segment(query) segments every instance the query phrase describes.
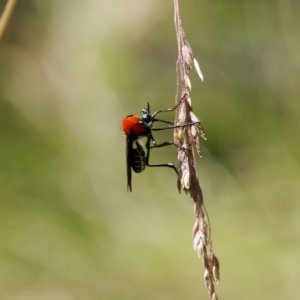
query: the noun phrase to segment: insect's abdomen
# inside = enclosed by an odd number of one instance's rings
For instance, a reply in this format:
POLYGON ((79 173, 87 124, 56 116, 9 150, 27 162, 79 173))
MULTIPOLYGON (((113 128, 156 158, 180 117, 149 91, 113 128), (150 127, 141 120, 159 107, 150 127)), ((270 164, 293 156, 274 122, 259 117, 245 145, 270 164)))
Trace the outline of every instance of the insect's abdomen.
POLYGON ((130 158, 131 162, 131 166, 134 172, 138 173, 142 172, 145 168, 146 162, 146 155, 144 150, 142 146, 136 141, 135 140, 132 144, 132 147, 129 160, 130 158))

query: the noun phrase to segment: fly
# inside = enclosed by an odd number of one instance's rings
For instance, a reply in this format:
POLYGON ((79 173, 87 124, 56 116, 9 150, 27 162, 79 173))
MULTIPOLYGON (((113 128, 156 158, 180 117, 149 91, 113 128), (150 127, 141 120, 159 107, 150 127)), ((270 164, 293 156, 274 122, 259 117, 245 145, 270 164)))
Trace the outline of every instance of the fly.
POLYGON ((142 109, 142 114, 141 118, 136 115, 129 115, 122 120, 122 128, 126 136, 126 153, 127 175, 127 187, 129 191, 132 191, 132 169, 136 174, 144 171, 145 167, 168 167, 173 169, 177 173, 176 167, 172 163, 156 164, 149 164, 150 149, 155 148, 160 148, 166 146, 173 145, 180 148, 182 147, 170 141, 159 144, 157 144, 152 134, 152 131, 160 131, 168 129, 180 128, 194 125, 200 122, 192 122, 181 125, 174 125, 174 123, 156 118, 156 115, 160 113, 173 111, 182 103, 186 96, 186 93, 176 105, 172 108, 151 113, 149 103, 148 104, 147 108, 142 109), (163 128, 153 128, 154 122, 161 122, 171 125, 163 128), (146 153, 138 140, 144 137, 147 137, 146 146, 146 153), (151 141, 153 145, 150 145, 151 141))

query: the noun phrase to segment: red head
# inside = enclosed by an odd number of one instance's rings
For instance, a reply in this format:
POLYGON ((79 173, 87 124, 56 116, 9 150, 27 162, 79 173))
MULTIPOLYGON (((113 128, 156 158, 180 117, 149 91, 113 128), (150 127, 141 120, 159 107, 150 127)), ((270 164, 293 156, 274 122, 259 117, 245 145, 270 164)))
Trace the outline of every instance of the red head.
POLYGON ((122 120, 122 128, 125 134, 128 135, 130 132, 131 131, 134 135, 139 136, 144 134, 146 130, 146 127, 140 121, 139 117, 136 115, 129 115, 122 120))

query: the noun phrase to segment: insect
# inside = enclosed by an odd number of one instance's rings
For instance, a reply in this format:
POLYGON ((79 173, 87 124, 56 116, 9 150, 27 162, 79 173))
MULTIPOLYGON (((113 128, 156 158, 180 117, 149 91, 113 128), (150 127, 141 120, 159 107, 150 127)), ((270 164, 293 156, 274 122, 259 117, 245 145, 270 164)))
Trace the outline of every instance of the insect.
POLYGON ((172 163, 156 164, 149 164, 150 149, 164 147, 164 146, 173 145, 180 148, 182 147, 170 141, 157 144, 152 134, 152 131, 159 131, 195 125, 200 122, 192 122, 181 125, 173 125, 175 123, 155 118, 158 113, 170 112, 173 111, 185 100, 186 93, 173 108, 157 111, 152 114, 150 110, 149 102, 146 108, 142 109, 142 114, 141 118, 136 115, 129 115, 122 120, 122 128, 126 136, 126 152, 127 174, 127 189, 132 191, 132 175, 131 168, 136 174, 144 171, 145 167, 168 167, 174 169, 177 175, 177 168, 172 163), (153 128, 154 122, 162 122, 170 125, 171 126, 160 128, 153 128), (146 146, 146 153, 138 140, 144 137, 147 137, 146 146), (153 145, 150 145, 151 141, 153 145))

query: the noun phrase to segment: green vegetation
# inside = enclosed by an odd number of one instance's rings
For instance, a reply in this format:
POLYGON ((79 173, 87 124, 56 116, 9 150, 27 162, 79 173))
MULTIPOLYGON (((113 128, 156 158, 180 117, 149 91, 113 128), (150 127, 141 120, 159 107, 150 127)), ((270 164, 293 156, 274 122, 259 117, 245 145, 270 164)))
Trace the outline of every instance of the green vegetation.
MULTIPOLYGON (((66 299, 148 300, 206 299, 206 289, 203 283, 203 265, 192 248, 193 204, 190 198, 177 192, 175 171, 148 169, 142 174, 133 174, 133 194, 126 191, 125 139, 120 126, 122 118, 131 113, 139 114, 149 101, 153 110, 173 107, 176 84, 175 65, 177 54, 172 2, 144 1, 50 1, 18 1, 0 45, 0 298, 9 300, 66 299)), ((214 250, 220 261, 221 281, 216 288, 219 299, 260 299, 285 300, 298 298, 300 243, 300 162, 299 131, 300 108, 299 69, 300 53, 299 24, 300 5, 295 1, 227 1, 219 2, 186 0, 179 3, 185 32, 204 75, 203 84, 195 72, 191 72, 193 109, 202 121, 208 140, 201 141, 203 158, 197 160, 200 180, 213 231, 214 250)), ((176 148, 153 150, 151 162, 176 162, 176 148)), ((157 142, 173 139, 171 132, 156 132, 157 142)), ((0 7, 1 12, 7 1, 1 0, 0 7)))

